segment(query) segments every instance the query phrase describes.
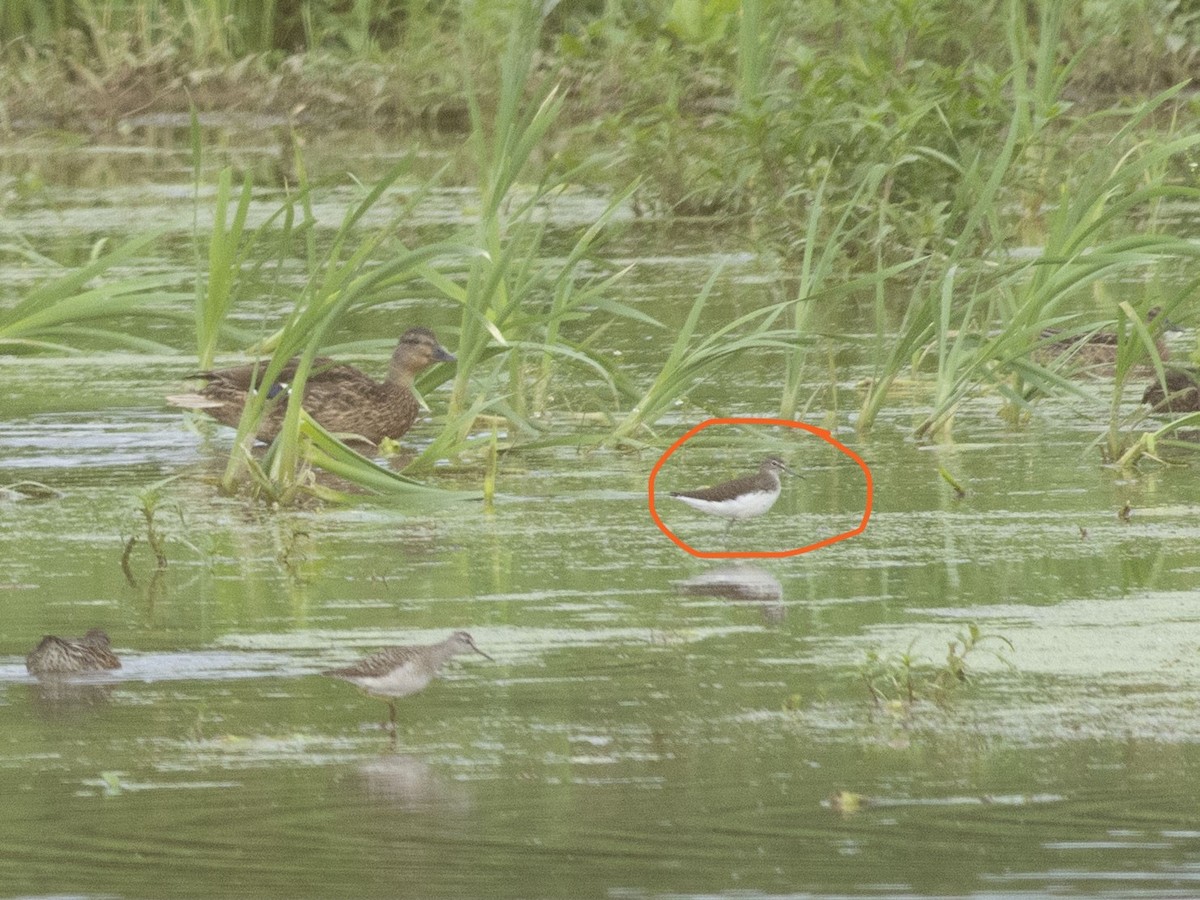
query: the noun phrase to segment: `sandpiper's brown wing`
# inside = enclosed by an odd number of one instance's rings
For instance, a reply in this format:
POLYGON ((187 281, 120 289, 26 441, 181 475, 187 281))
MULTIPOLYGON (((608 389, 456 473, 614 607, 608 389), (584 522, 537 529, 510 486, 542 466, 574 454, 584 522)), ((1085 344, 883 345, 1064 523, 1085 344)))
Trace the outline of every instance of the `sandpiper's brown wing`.
POLYGON ((72 642, 66 639, 53 635, 44 635, 35 651, 47 649, 52 646, 69 646, 72 642))
POLYGON ((763 490, 757 475, 751 475, 718 484, 701 490, 671 492, 670 496, 713 502, 719 502, 729 500, 740 495, 763 490))
POLYGON ((392 646, 379 651, 350 666, 326 670, 320 674, 341 678, 382 677, 411 659, 417 654, 418 648, 406 646, 392 646))

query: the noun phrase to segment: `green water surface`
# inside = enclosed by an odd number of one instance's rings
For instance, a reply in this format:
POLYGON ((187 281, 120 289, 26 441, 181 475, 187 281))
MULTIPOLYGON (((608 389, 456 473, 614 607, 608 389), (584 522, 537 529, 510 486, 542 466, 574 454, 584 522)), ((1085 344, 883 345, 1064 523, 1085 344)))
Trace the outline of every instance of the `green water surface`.
MULTIPOLYGON (((1000 401, 983 395, 959 413, 955 444, 918 444, 909 435, 930 399, 914 389, 911 408, 893 408, 868 437, 855 433, 852 413, 868 370, 860 311, 821 311, 829 350, 811 376, 817 400, 805 417, 859 452, 874 473, 874 515, 862 536, 786 560, 706 561, 684 554, 651 521, 646 483, 658 453, 546 450, 503 457, 494 509, 466 502, 414 513, 379 503, 280 511, 218 496, 212 484, 229 447, 230 432, 163 406, 193 365, 186 339, 167 331, 178 357, 88 353, 76 358, 0 357, 0 484, 40 481, 61 495, 0 502, 0 895, 118 897, 699 897, 1200 896, 1200 694, 1200 486, 1192 469, 1149 466, 1135 475, 1103 467, 1091 443, 1102 428, 1077 402, 1045 401, 1029 427, 1013 431, 995 416, 1000 401), (396 741, 380 729, 387 705, 317 673, 389 644, 434 642, 463 627, 496 662, 461 656, 424 693, 402 700, 396 741), (44 633, 78 634, 98 624, 110 632, 125 667, 109 676, 58 687, 28 677, 22 658, 44 633), (175 474, 156 513, 169 563, 159 572, 143 540, 121 568, 125 540, 145 533, 138 492, 175 474), (931 686, 952 641, 974 623, 990 637, 967 657, 969 680, 936 695, 931 686), (900 673, 900 654, 912 655, 918 698, 911 704, 901 683, 875 701, 863 682, 871 650, 900 673), (968 488, 961 500, 936 473, 942 465, 968 488)), ((690 542, 718 548, 789 549, 853 527, 864 512, 865 480, 855 462, 803 431, 760 428, 709 434, 674 457, 658 476, 659 515, 690 542), (766 452, 782 452, 806 477, 788 480, 775 509, 732 533, 660 493, 750 471, 766 452)), ((635 222, 605 253, 632 268, 620 298, 677 324, 718 260, 727 267, 710 312, 716 323, 772 298, 771 266, 719 231, 635 222)), ((55 184, 5 209, 7 227, 66 248, 156 223, 179 230, 178 247, 147 266, 191 271, 186 165, 172 183, 161 159, 152 178, 126 172, 120 190, 55 184)), ((702 387, 660 429, 661 449, 707 415, 774 416, 782 380, 782 359, 745 358, 702 387)), ((350 324, 346 340, 431 323, 452 349, 456 313, 417 293, 350 324)), ((629 378, 648 385, 671 338, 624 325, 606 338, 629 378)), ((604 204, 584 195, 562 213, 565 235, 604 204)), ((481 473, 445 465, 430 480, 477 488, 481 473)), ((563 396, 585 408, 604 392, 569 382, 563 396)), ((42 272, 22 270, 3 292, 9 304, 42 272)), ((434 197, 436 209, 462 210, 461 194, 434 197)), ((328 229, 340 222, 339 194, 330 189, 328 229)), ((387 350, 354 362, 380 373, 387 350)), ((420 423, 406 440, 418 447, 434 430, 420 423)), ((249 322, 273 313, 262 306, 239 311, 249 322)))

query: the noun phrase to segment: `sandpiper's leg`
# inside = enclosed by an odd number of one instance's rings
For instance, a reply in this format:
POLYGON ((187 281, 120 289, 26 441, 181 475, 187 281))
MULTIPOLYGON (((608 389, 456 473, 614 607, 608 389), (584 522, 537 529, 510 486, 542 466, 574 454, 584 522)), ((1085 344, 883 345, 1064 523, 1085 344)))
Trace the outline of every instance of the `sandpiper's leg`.
POLYGON ((393 736, 395 736, 397 728, 397 714, 394 700, 389 700, 389 708, 390 712, 389 723, 389 729, 393 736))

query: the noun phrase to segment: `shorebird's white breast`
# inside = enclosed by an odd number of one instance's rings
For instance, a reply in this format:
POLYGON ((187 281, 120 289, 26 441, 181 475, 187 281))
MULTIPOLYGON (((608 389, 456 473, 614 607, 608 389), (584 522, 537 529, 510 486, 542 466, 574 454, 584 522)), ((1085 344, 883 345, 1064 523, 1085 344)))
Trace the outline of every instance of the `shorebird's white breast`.
POLYGON ((369 694, 392 698, 404 697, 422 690, 431 682, 433 676, 427 669, 407 663, 385 675, 375 676, 355 676, 352 681, 369 694))
POLYGON ((675 498, 696 509, 711 514, 734 519, 750 518, 765 514, 773 505, 780 495, 780 489, 773 491, 757 491, 741 495, 735 498, 719 501, 713 501, 681 496, 675 498))

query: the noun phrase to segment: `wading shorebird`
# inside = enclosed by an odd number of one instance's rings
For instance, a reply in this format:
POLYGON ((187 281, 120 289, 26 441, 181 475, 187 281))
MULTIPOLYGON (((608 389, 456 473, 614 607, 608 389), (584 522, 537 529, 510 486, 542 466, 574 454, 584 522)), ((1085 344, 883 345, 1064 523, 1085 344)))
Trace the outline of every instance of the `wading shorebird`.
POLYGON ((725 482, 700 490, 670 492, 670 496, 700 511, 729 519, 728 532, 734 522, 763 515, 774 505, 781 493, 780 473, 796 474, 777 456, 768 456, 762 462, 757 473, 725 482))
MULTIPOLYGON (((354 367, 322 356, 313 361, 305 386, 303 407, 326 431, 353 436, 347 440, 377 445, 385 438, 398 439, 410 429, 421 407, 412 387, 416 375, 436 362, 456 362, 456 357, 440 345, 434 333, 429 328, 415 327, 405 332, 393 353, 386 379, 380 383, 354 367)), ((169 396, 167 402, 178 407, 201 410, 222 423, 237 428, 249 395, 258 389, 267 365, 265 361, 225 369, 201 372, 188 376, 208 382, 198 393, 169 396)), ((278 434, 286 409, 285 399, 299 361, 291 359, 268 389, 269 401, 256 436, 260 441, 269 442, 278 434)))
POLYGON ((464 631, 456 631, 443 641, 432 645, 394 646, 383 649, 351 666, 326 670, 321 674, 349 681, 370 695, 387 699, 390 711, 389 730, 395 734, 397 713, 394 700, 417 693, 426 688, 447 661, 456 655, 474 652, 490 660, 495 660, 476 646, 470 634, 464 631))
POLYGON ((121 668, 121 661, 111 650, 109 636, 101 628, 92 628, 81 638, 63 638, 52 635, 45 635, 36 648, 26 656, 26 669, 35 676, 76 674, 81 672, 108 670, 121 668))

